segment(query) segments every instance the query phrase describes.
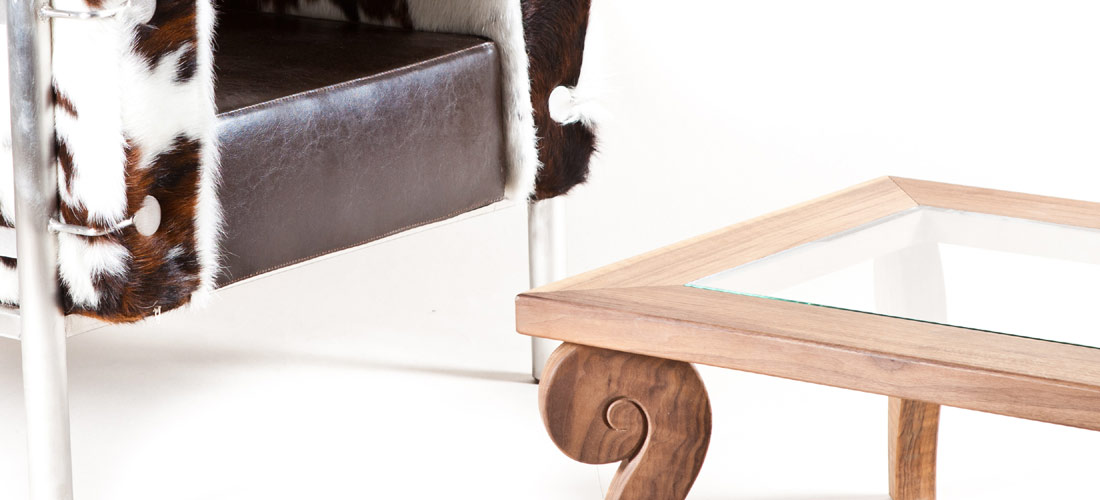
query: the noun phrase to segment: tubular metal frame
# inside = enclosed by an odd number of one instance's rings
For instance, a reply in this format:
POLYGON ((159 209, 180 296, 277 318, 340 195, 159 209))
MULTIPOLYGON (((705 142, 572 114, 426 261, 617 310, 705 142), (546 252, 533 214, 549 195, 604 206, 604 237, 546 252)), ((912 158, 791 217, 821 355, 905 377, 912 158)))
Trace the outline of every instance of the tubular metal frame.
MULTIPOLYGON (((74 12, 53 9, 48 0, 8 0, 8 35, 12 148, 15 183, 15 210, 20 306, 18 312, 5 313, 9 327, 18 324, 22 353, 27 430, 29 488, 31 500, 69 500, 73 499, 66 346, 67 326, 61 303, 57 271, 58 230, 67 230, 56 221, 58 204, 53 114, 50 100, 51 72, 51 18, 99 19, 116 15, 129 5, 129 1, 120 7, 100 11, 74 12)), ((564 198, 558 197, 528 204, 529 276, 532 289, 565 277, 564 198)), ((559 342, 534 338, 532 346, 532 375, 539 380, 547 359, 559 342)))
POLYGON ((118 223, 103 229, 76 225, 64 223, 52 218, 48 223, 48 227, 52 232, 72 234, 88 237, 98 237, 113 233, 134 225, 135 219, 133 216, 118 223))
POLYGON ((8 28, 12 145, 15 185, 15 209, 20 307, 19 316, 27 426, 29 488, 31 500, 70 500, 73 494, 67 383, 66 330, 59 292, 57 270, 57 237, 48 227, 58 208, 53 115, 50 98, 51 76, 51 19, 42 14, 49 0, 8 0, 8 28))
MULTIPOLYGON (((565 219, 565 199, 561 196, 550 199, 530 202, 528 206, 529 279, 531 289, 566 278, 565 219)), ((532 337, 532 374, 536 381, 541 380, 543 370, 550 355, 561 343, 556 341, 532 337)))
POLYGON ((89 10, 70 10, 54 9, 47 1, 39 10, 40 14, 47 18, 58 18, 84 20, 95 19, 103 19, 117 16, 131 6, 131 0, 126 0, 120 5, 115 7, 89 10))

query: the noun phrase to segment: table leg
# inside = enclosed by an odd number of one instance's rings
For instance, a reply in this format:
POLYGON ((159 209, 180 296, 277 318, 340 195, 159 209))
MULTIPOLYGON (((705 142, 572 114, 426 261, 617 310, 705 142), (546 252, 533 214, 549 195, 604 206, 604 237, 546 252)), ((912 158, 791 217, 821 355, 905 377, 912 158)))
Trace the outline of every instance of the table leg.
POLYGON ((889 402, 889 453, 890 475, 889 480, 890 494, 893 500, 935 500, 935 486, 937 439, 940 405, 905 399, 890 397, 889 402))
POLYGON ((591 464, 622 462, 607 494, 607 500, 640 500, 644 499, 683 500, 692 487, 705 458, 711 432, 711 410, 705 388, 694 368, 688 363, 565 343, 552 354, 545 369, 539 391, 542 416, 550 437, 565 454, 578 461, 591 464))
MULTIPOLYGON (((921 319, 936 322, 946 322, 947 310, 946 295, 941 258, 938 246, 934 242, 915 245, 897 252, 876 258, 874 268, 877 311, 884 314, 921 319)), ((931 500, 935 498, 935 470, 939 405, 897 398, 889 398, 889 480, 891 497, 895 500, 931 500)))

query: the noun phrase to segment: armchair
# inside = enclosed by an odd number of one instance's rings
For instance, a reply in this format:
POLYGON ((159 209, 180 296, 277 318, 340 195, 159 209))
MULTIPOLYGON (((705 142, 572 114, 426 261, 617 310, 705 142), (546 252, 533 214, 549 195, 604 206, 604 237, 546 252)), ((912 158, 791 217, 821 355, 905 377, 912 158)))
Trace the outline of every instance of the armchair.
POLYGON ((560 274, 560 196, 584 180, 596 142, 592 125, 576 118, 555 122, 547 104, 553 89, 578 84, 589 0, 375 0, 227 1, 217 9, 207 0, 11 0, 8 7, 8 41, 11 106, 11 152, 0 176, 0 302, 0 335, 22 341, 32 499, 71 499, 65 339, 103 322, 132 322, 179 307, 218 288, 511 198, 530 202, 531 276, 535 286, 560 274))

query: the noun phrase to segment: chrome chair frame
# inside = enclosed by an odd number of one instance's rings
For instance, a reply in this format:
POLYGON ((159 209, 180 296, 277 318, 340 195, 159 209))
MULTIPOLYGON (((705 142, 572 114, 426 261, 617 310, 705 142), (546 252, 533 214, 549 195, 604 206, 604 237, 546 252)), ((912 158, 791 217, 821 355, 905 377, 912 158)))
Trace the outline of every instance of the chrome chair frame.
MULTIPOLYGON (((542 286, 566 277, 565 196, 560 196, 544 200, 531 202, 528 206, 529 283, 531 288, 542 286)), ((551 353, 556 349, 560 342, 532 337, 532 375, 536 381, 541 379, 543 369, 551 353)))
MULTIPOLYGON (((73 496, 68 394, 66 338, 84 328, 68 324, 63 311, 57 273, 58 238, 50 225, 57 217, 58 201, 53 112, 51 105, 51 19, 55 17, 92 21, 117 14, 124 6, 102 11, 74 12, 53 10, 48 0, 8 0, 8 30, 12 148, 15 183, 15 208, 20 308, 16 311, 3 311, 0 336, 18 337, 21 345, 26 413, 29 486, 31 500, 71 500, 73 496)), ((531 287, 537 287, 565 276, 564 200, 560 197, 529 204, 529 265, 531 287)), ((539 379, 547 358, 556 346, 555 342, 533 338, 532 355, 532 375, 539 379)))
POLYGON ((8 30, 12 148, 15 183, 15 208, 19 287, 19 337, 21 342, 27 433, 30 500, 67 500, 72 498, 72 470, 67 386, 66 329, 57 276, 57 235, 48 228, 58 209, 53 116, 50 98, 51 74, 51 26, 47 0, 8 0, 8 30))

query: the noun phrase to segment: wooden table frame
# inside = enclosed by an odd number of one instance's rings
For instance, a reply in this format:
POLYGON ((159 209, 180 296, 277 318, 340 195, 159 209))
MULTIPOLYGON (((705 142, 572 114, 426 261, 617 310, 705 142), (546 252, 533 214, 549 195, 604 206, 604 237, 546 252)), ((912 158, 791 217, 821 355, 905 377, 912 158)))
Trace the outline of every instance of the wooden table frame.
POLYGON ((521 294, 516 300, 517 331, 527 335, 567 342, 549 360, 539 393, 543 417, 553 441, 572 458, 588 463, 623 462, 607 498, 685 498, 705 457, 710 429, 710 409, 705 390, 689 363, 704 364, 890 396, 890 493, 895 500, 932 499, 935 494, 935 459, 939 404, 1100 431, 1100 350, 885 316, 686 287, 686 283, 921 205, 1100 229, 1100 204, 899 178, 880 178, 813 201, 723 229, 521 294))

